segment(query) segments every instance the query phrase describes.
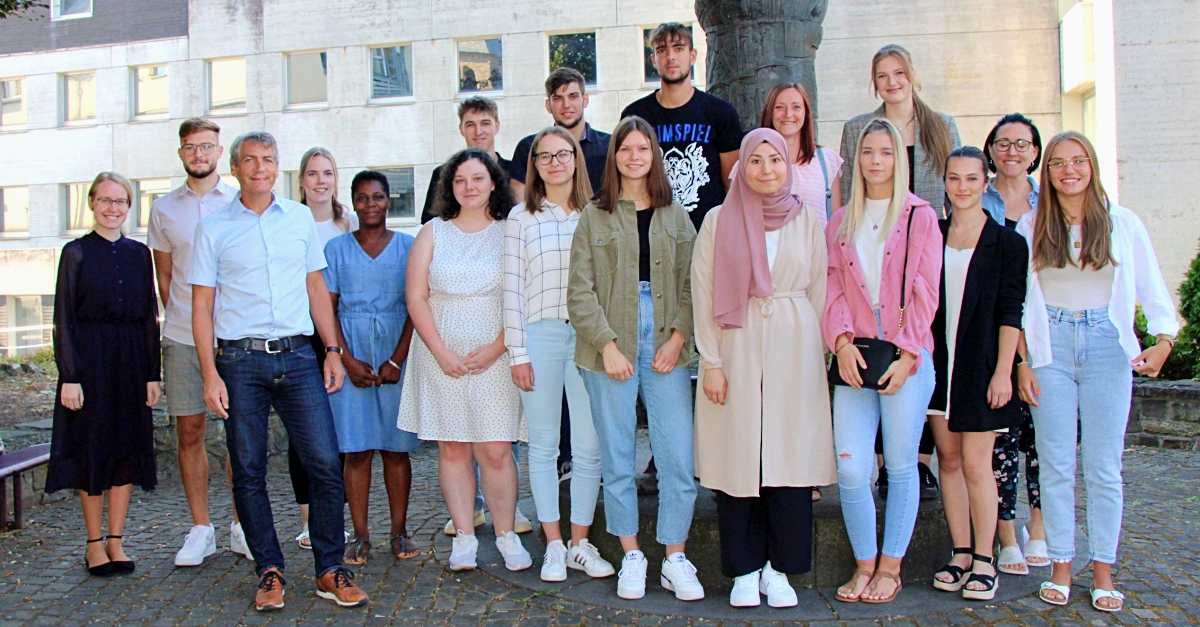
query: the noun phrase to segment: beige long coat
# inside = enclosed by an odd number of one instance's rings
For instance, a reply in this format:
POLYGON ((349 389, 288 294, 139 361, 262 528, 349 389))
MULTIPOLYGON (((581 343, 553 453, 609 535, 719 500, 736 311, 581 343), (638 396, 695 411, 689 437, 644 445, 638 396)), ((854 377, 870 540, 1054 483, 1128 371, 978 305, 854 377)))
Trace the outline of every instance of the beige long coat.
POLYGON ((750 299, 744 326, 740 329, 720 330, 713 318, 713 270, 716 227, 720 208, 713 208, 705 218, 696 243, 692 266, 692 286, 696 345, 701 357, 695 416, 695 469, 702 485, 738 497, 758 497, 760 487, 803 487, 837 483, 831 414, 820 322, 826 295, 827 264, 825 238, 816 211, 808 207, 780 230, 779 248, 771 273, 775 297, 750 299), (712 404, 703 392, 703 378, 707 369, 722 368, 729 384, 724 406, 712 404))

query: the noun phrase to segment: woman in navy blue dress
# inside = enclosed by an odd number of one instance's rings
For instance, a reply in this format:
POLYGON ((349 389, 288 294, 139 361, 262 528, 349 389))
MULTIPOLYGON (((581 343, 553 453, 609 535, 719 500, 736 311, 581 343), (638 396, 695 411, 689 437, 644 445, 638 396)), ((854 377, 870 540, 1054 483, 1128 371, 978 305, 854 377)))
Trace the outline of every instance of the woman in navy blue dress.
POLYGON ((91 574, 101 576, 134 571, 134 562, 123 552, 122 535, 133 484, 150 491, 156 484, 151 409, 161 397, 160 346, 151 252, 145 245, 123 236, 121 230, 133 197, 131 184, 119 174, 104 172, 95 178, 87 195, 94 222, 93 231, 67 244, 62 251, 56 288, 54 319, 54 350, 59 373, 59 393, 54 413, 52 446, 45 492, 70 489, 79 491, 88 536, 84 561, 91 574), (108 497, 108 536, 101 535, 105 492, 108 497))

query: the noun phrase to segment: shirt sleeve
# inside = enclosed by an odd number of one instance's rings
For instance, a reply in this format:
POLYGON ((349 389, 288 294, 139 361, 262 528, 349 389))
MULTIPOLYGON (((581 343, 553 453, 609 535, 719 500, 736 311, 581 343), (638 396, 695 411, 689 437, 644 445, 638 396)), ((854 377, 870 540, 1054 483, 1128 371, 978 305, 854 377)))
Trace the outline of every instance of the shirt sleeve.
POLYGON ((339 247, 332 244, 340 238, 335 238, 326 245, 324 252, 327 261, 327 265, 323 272, 328 292, 340 294, 340 290, 338 286, 338 273, 339 265, 338 261, 339 255, 338 253, 339 247))
POLYGON ((510 179, 519 182, 523 184, 527 174, 527 165, 529 154, 532 148, 532 137, 526 137, 519 141, 514 150, 513 157, 509 164, 508 171, 510 179))
POLYGON ((77 327, 75 313, 79 294, 78 277, 83 258, 80 242, 75 240, 64 247, 60 260, 55 293, 53 335, 54 353, 61 383, 82 383, 83 363, 77 351, 77 327))
POLYGON ((308 232, 306 244, 307 251, 305 263, 307 272, 312 272, 325 269, 328 265, 325 258, 324 251, 324 246, 317 230, 315 221, 308 219, 306 228, 308 232))
POLYGON ((216 247, 212 237, 202 221, 196 227, 193 242, 191 261, 188 273, 188 280, 190 284, 216 288, 218 263, 216 247))
POLYGON ((147 244, 150 249, 162 252, 171 253, 172 249, 171 244, 164 231, 161 214, 158 210, 159 202, 161 198, 153 203, 149 220, 147 238, 147 244))
POLYGON ((527 266, 524 256, 524 228, 515 210, 506 221, 503 254, 503 314, 505 337, 505 344, 509 352, 512 366, 530 362, 527 350, 525 326, 525 305, 524 282, 527 266))
POLYGON ((720 112, 717 118, 715 146, 720 153, 739 151, 743 135, 740 120, 736 111, 728 102, 720 101, 722 105, 720 112))

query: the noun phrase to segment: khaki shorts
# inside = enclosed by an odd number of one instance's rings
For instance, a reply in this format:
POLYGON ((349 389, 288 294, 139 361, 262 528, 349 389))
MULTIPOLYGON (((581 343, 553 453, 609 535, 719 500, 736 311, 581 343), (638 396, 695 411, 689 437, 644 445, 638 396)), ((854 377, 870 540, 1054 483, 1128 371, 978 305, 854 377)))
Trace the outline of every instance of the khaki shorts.
POLYGON ((164 338, 161 340, 162 352, 164 389, 169 414, 176 417, 203 414, 207 412, 203 394, 203 386, 197 351, 195 347, 164 338))

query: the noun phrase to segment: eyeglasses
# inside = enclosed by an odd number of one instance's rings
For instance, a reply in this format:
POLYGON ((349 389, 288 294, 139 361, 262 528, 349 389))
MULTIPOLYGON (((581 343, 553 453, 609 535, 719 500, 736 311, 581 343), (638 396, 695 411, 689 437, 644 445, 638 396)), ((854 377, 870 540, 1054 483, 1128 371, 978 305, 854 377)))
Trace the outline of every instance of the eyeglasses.
POLYGON ((1022 153, 1027 152, 1033 143, 1027 140, 1019 139, 1015 141, 1011 141, 1006 139, 1001 139, 993 142, 993 146, 1000 151, 1006 151, 1011 147, 1015 147, 1017 151, 1022 153))
POLYGON ((212 153, 216 146, 214 143, 207 143, 195 144, 185 144, 181 146, 182 153, 190 155, 198 152, 202 155, 206 155, 212 153))
POLYGON ((1068 163, 1072 164, 1075 168, 1081 168, 1090 162, 1090 158, 1084 157, 1078 157, 1068 161, 1064 160, 1056 160, 1048 162, 1048 167, 1052 170, 1058 171, 1064 168, 1068 163))
POLYGON ((130 204, 129 200, 125 198, 112 199, 107 197, 102 197, 93 199, 94 204, 99 208, 104 209, 108 209, 110 206, 115 205, 119 208, 128 208, 130 204))
POLYGON ((573 159, 574 151, 563 149, 555 153, 545 152, 535 154, 534 156, 537 163, 544 166, 550 164, 552 160, 556 160, 561 164, 565 164, 570 163, 573 159))

